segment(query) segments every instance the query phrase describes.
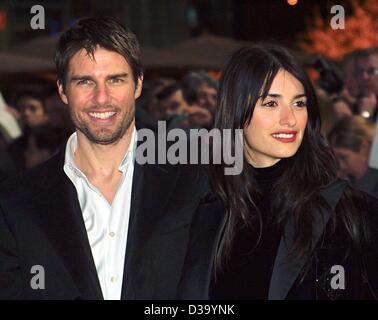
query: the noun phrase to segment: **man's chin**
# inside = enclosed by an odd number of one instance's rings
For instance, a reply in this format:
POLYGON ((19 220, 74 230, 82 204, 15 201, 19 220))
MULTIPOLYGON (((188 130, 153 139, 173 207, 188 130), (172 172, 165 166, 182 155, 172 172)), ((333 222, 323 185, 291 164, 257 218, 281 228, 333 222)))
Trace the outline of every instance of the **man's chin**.
POLYGON ((81 131, 91 143, 103 145, 107 145, 115 143, 121 139, 124 133, 120 132, 121 131, 115 132, 96 132, 85 130, 81 131))

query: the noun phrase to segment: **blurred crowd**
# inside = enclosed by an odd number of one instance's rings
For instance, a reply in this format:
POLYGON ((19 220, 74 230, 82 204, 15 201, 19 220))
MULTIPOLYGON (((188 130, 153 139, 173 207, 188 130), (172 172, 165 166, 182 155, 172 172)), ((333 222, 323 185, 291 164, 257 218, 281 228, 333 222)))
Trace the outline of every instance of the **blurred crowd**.
POLYGON ((378 197, 378 150, 372 145, 377 143, 378 91, 378 47, 359 50, 355 51, 345 56, 343 62, 343 79, 342 84, 336 92, 328 92, 332 112, 333 120, 327 132, 327 137, 339 161, 340 167, 340 176, 348 179, 357 187, 378 197))
MULTIPOLYGON (((377 139, 378 97, 378 47, 354 51, 343 58, 341 77, 329 68, 322 66, 320 72, 321 78, 315 85, 319 98, 323 121, 323 130, 334 150, 340 164, 340 176, 348 179, 357 187, 378 197, 378 155, 372 154, 372 145, 377 139)), ((61 102, 55 87, 33 86, 14 90, 13 94, 6 97, 8 113, 12 114, 22 129, 22 135, 15 139, 8 139, 0 125, 0 180, 41 163, 53 155, 74 130, 69 113, 69 108, 61 102)), ((157 120, 166 120, 167 129, 180 128, 187 130, 194 128, 212 129, 217 108, 217 81, 207 71, 191 71, 179 80, 171 78, 158 78, 144 81, 142 96, 137 100, 136 113, 136 128, 149 128, 157 131, 157 120)))

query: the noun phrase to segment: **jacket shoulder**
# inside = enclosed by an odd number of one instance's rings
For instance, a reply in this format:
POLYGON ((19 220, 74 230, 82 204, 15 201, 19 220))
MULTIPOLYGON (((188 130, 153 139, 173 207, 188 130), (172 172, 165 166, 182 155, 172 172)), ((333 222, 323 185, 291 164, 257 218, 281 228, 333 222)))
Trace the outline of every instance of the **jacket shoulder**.
POLYGON ((11 200, 19 201, 23 199, 32 197, 48 187, 60 173, 60 170, 63 170, 63 162, 60 169, 60 162, 59 155, 57 154, 45 162, 31 169, 22 172, 5 180, 0 183, 0 201, 5 199, 8 201, 13 201, 11 200))

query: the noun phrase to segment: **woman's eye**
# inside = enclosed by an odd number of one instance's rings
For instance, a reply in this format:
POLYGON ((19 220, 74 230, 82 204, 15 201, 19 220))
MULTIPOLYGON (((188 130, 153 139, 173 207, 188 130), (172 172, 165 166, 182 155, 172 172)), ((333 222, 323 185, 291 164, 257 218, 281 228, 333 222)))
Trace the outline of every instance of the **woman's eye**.
POLYGON ((297 101, 293 104, 296 106, 301 107, 306 107, 307 105, 305 101, 297 101))
POLYGON ((265 103, 264 102, 263 106, 268 107, 274 107, 278 104, 274 101, 269 101, 265 103))

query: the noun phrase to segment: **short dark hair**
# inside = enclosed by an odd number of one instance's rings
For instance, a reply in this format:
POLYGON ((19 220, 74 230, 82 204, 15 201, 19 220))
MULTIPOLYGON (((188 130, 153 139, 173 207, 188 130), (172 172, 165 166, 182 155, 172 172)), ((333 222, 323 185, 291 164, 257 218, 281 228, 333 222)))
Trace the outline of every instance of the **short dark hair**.
POLYGON ((332 148, 343 148, 351 150, 355 152, 359 152, 363 142, 364 141, 372 142, 374 138, 375 130, 375 126, 365 119, 360 116, 355 116, 351 117, 345 117, 339 120, 330 131, 328 134, 328 139, 331 144, 332 148))
POLYGON ((44 111, 46 112, 46 104, 45 106, 46 98, 46 94, 42 91, 44 90, 30 89, 23 89, 25 90, 18 91, 14 99, 14 103, 16 108, 17 108, 18 110, 20 101, 25 98, 31 98, 40 102, 42 106, 44 111))
POLYGON ((157 94, 156 96, 159 101, 164 100, 173 95, 176 91, 181 90, 182 90, 182 87, 179 82, 175 82, 168 84, 169 85, 163 87, 157 94))
POLYGON ((183 92, 186 99, 189 103, 193 104, 198 102, 198 90, 201 85, 206 85, 218 91, 218 85, 217 81, 211 78, 206 72, 201 70, 202 71, 194 71, 190 72, 184 77, 183 82, 183 92))
POLYGON ((59 40, 55 56, 55 61, 58 79, 62 84, 65 87, 69 61, 80 49, 85 49, 89 55, 93 57, 95 51, 98 46, 108 50, 118 53, 124 57, 129 64, 132 70, 134 82, 136 83, 138 78, 143 72, 141 64, 139 43, 134 33, 115 19, 110 17, 89 17, 81 19, 62 34, 59 40))

